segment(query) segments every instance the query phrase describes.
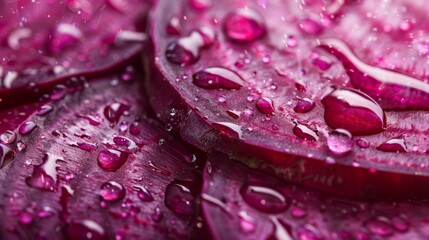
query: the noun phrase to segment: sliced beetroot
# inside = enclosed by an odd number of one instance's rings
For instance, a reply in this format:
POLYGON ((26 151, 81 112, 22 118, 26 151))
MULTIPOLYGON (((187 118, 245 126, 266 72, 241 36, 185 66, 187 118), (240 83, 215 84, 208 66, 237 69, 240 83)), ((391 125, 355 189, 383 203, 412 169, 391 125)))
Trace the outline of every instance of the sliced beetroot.
POLYGON ((63 99, 50 103, 50 111, 36 111, 14 131, 9 131, 2 135, 1 151, 0 198, 1 239, 168 239, 187 239, 191 236, 196 216, 195 194, 199 191, 199 171, 196 167, 195 153, 193 149, 167 134, 164 128, 154 121, 147 118, 147 104, 141 88, 141 73, 128 81, 118 80, 116 76, 106 77, 90 83, 83 89, 65 95, 63 99), (100 155, 109 151, 108 162, 100 155), (176 185, 183 187, 174 191, 170 189, 176 185), (110 117, 115 113, 114 122, 110 117), (125 104, 127 109, 121 109, 125 104))
POLYGON ((108 71, 130 59, 140 52, 145 36, 143 32, 145 28, 145 17, 151 1, 127 0, 116 1, 106 0, 89 1, 85 0, 69 0, 65 1, 44 1, 40 2, 24 1, 9 1, 1 3, 0 12, 1 19, 0 24, 0 92, 3 100, 0 105, 1 109, 12 104, 17 104, 27 101, 34 101, 39 96, 47 92, 49 93, 51 88, 60 82, 65 83, 71 76, 93 76, 108 71), (19 93, 21 97, 15 97, 19 93))
POLYGON ((161 120, 170 125, 187 141, 206 151, 214 149, 237 157, 250 166, 272 172, 285 179, 323 190, 349 196, 395 198, 415 198, 429 196, 429 191, 425 186, 429 176, 427 151, 429 144, 425 136, 429 119, 426 109, 426 82, 427 30, 420 20, 428 17, 420 11, 425 1, 396 1, 387 3, 380 7, 371 1, 269 1, 217 1, 202 10, 196 9, 187 0, 180 1, 172 7, 169 1, 160 0, 152 16, 151 31, 156 56, 146 56, 149 73, 147 88, 151 105, 161 120), (180 43, 191 34, 197 34, 195 42, 187 42, 189 52, 193 53, 193 60, 172 61, 166 51, 172 45, 180 43), (227 78, 205 74, 202 82, 199 72, 214 68, 230 70, 235 75, 227 78), (181 35, 168 35, 166 28, 172 18, 180 19, 181 35), (211 28, 216 38, 210 46, 203 46, 201 28, 211 28), (399 136, 406 142, 404 151, 383 143, 399 136), (230 25, 231 16, 235 16, 232 21, 243 25, 230 25), (345 129, 346 135, 337 135, 345 129), (382 75, 394 77, 380 79, 382 75), (248 9, 253 14, 243 14, 248 9))
POLYGON ((210 155, 203 175, 204 179, 202 195, 202 210, 205 222, 210 230, 213 239, 268 239, 278 240, 311 239, 317 240, 328 239, 427 239, 429 235, 428 220, 429 206, 427 201, 413 202, 374 202, 358 201, 340 198, 309 190, 280 180, 269 175, 254 170, 238 162, 230 160, 225 154, 215 153, 210 155))

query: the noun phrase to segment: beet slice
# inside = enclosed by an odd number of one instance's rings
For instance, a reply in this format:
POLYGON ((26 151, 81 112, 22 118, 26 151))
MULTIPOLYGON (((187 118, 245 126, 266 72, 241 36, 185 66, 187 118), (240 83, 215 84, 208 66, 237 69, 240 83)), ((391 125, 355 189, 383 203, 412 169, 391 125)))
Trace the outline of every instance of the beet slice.
POLYGON ((403 202, 374 202, 358 201, 340 198, 309 190, 278 179, 266 174, 254 170, 238 162, 230 160, 225 154, 214 153, 209 156, 203 176, 202 206, 204 219, 214 239, 291 239, 427 239, 429 235, 427 223, 429 208, 427 201, 403 202))
POLYGON ((39 2, 23 1, 8 1, 1 3, 0 12, 0 57, 1 61, 0 76, 0 93, 3 99, 0 105, 2 109, 13 104, 18 104, 28 101, 34 101, 42 94, 50 91, 52 87, 61 82, 64 84, 72 76, 87 77, 92 77, 108 71, 113 71, 116 66, 123 65, 128 60, 140 52, 145 38, 146 17, 151 1, 125 0, 98 0, 94 1, 80 0, 68 0, 66 1, 43 1, 39 2), (18 92, 22 97, 15 97, 18 92))
POLYGON ((203 10, 194 8, 188 1, 180 1, 173 8, 168 1, 161 0, 157 4, 151 19, 151 36, 154 43, 155 56, 146 56, 146 63, 149 73, 147 88, 151 105, 161 120, 173 126, 185 140, 206 151, 214 149, 236 157, 251 167, 266 170, 288 180, 308 186, 346 196, 371 198, 400 199, 427 197, 429 192, 425 186, 429 179, 427 150, 429 146, 426 139, 428 116, 426 82, 424 40, 428 30, 420 20, 428 17, 419 10, 425 1, 396 1, 384 4, 379 13, 373 1, 306 1, 297 3, 292 1, 216 1, 203 10), (172 18, 179 33, 171 34, 172 18), (224 70, 213 73, 214 68, 224 70), (399 11, 403 6, 407 11, 399 11), (151 66, 154 58, 156 66, 151 66))
POLYGON ((159 123, 147 117, 148 107, 141 86, 142 75, 140 73, 127 81, 120 80, 114 75, 93 81, 80 90, 66 94, 62 100, 50 102, 33 114, 15 130, 2 134, 0 148, 1 152, 0 189, 0 212, 2 239, 163 239, 190 238, 197 214, 195 198, 199 191, 201 172, 198 168, 194 149, 169 135, 159 123))

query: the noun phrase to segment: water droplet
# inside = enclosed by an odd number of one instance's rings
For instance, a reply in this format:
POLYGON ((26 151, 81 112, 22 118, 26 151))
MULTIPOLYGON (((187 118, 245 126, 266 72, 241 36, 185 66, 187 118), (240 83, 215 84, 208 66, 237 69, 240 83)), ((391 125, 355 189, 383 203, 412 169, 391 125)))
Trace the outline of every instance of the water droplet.
POLYGON ((378 150, 386 152, 392 152, 403 153, 407 152, 407 147, 406 142, 404 136, 400 136, 400 137, 393 138, 388 140, 377 147, 378 150))
POLYGON ((361 148, 368 148, 370 146, 370 142, 369 142, 366 140, 362 138, 360 138, 355 141, 357 146, 361 148))
POLYGON ((267 97, 261 97, 256 101, 256 105, 257 109, 263 113, 268 114, 273 114, 275 109, 274 110, 274 105, 272 99, 271 99, 267 97))
MULTIPOLYGON (((293 240, 292 235, 292 230, 291 226, 283 221, 278 219, 274 217, 272 217, 271 220, 274 226, 273 232, 271 234, 268 238, 268 240, 293 240)), ((305 240, 314 240, 312 239, 302 239, 305 240)))
POLYGON ((193 83, 198 86, 202 88, 209 89, 219 89, 221 88, 230 90, 231 89, 240 89, 244 84, 244 80, 236 73, 228 69, 220 67, 210 67, 193 74, 193 83))
POLYGON ((128 138, 120 136, 113 138, 113 141, 116 145, 116 150, 118 150, 122 152, 131 153, 135 152, 138 148, 137 143, 132 140, 128 138))
POLYGON ((92 240, 103 240, 107 239, 107 236, 103 227, 97 223, 91 220, 81 220, 83 221, 78 221, 68 224, 66 234, 66 238, 69 239, 92 240))
POLYGON ((212 126, 223 132, 240 138, 241 140, 243 132, 243 131, 241 126, 233 123, 227 122, 215 122, 217 123, 212 123, 212 126))
POLYGON ((323 33, 324 29, 324 28, 322 25, 315 21, 311 19, 304 19, 299 23, 299 27, 302 32, 311 35, 319 35, 323 33))
POLYGON ((151 219, 155 222, 159 222, 161 221, 163 217, 163 213, 161 212, 160 208, 156 207, 158 208, 155 208, 153 213, 151 215, 151 219))
POLYGON ((165 54, 166 57, 170 62, 178 64, 189 65, 195 63, 199 59, 200 53, 201 48, 205 47, 205 39, 201 32, 197 31, 192 31, 189 36, 183 37, 177 40, 172 42, 167 46, 165 54))
POLYGON ((241 231, 246 234, 248 234, 254 232, 256 227, 256 220, 246 212, 244 211, 240 211, 238 214, 239 218, 239 222, 241 231))
POLYGON ((96 145, 92 143, 86 143, 80 142, 78 143, 77 144, 78 148, 84 151, 90 152, 95 150, 97 149, 97 145, 96 145))
POLYGON ((131 134, 137 136, 135 135, 139 135, 141 130, 141 126, 139 122, 138 121, 134 121, 134 122, 130 124, 130 126, 129 130, 131 134))
POLYGON ((177 17, 172 17, 168 22, 166 28, 166 33, 169 35, 180 35, 182 31, 182 28, 180 23, 180 19, 177 17))
POLYGON ((34 167, 32 175, 26 178, 26 183, 31 187, 46 191, 53 191, 51 192, 57 191, 58 184, 57 179, 57 167, 58 169, 57 161, 63 161, 62 158, 53 154, 44 154, 42 164, 34 167))
POLYGON ((107 171, 115 171, 119 169, 127 160, 128 158, 128 154, 116 150, 110 149, 104 149, 99 152, 98 157, 98 165, 102 168, 107 171))
MULTIPOLYGON (((20 140, 17 142, 17 148, 19 152, 20 150, 20 152, 25 150, 27 146, 27 145, 24 141, 20 140)), ((1 167, 1 163, 0 165, 1 167)))
POLYGON ((370 135, 384 131, 386 127, 386 117, 382 108, 369 96, 357 90, 346 88, 338 88, 333 91, 322 99, 322 102, 325 107, 325 113, 324 115, 327 125, 334 129, 337 128, 345 129, 354 135, 370 135))
POLYGON ((21 212, 20 211, 19 218, 19 222, 26 225, 30 224, 34 221, 34 217, 33 213, 25 210, 21 212))
POLYGON ((54 209, 50 207, 46 206, 44 207, 37 212, 37 216, 40 218, 48 218, 54 216, 56 213, 54 209))
POLYGON ((307 98, 298 98, 300 99, 296 99, 296 104, 294 108, 294 111, 298 113, 305 113, 309 112, 314 109, 315 105, 316 105, 311 99, 307 98))
POLYGON ((267 184, 246 182, 240 189, 240 193, 246 203, 255 208, 263 212, 272 213, 279 213, 285 211, 289 207, 290 203, 289 199, 279 191, 272 186, 267 185, 267 184))
POLYGON ((35 122, 31 121, 28 121, 24 123, 19 127, 19 132, 21 135, 25 135, 31 133, 37 126, 35 122))
POLYGON ((329 150, 336 155, 345 155, 351 152, 353 148, 354 144, 353 140, 352 139, 352 135, 347 131, 343 129, 337 129, 331 132, 330 132, 328 137, 327 138, 327 145, 329 150))
POLYGON ((189 0, 189 5, 194 9, 199 11, 203 11, 210 7, 212 4, 212 0, 189 0))
POLYGON ((167 186, 165 194, 165 198, 164 200, 167 207, 174 212, 181 215, 190 216, 194 215, 196 205, 193 197, 189 188, 181 184, 173 182, 167 186))
POLYGON ((109 181, 102 184, 100 190, 100 195, 103 200, 109 202, 116 202, 122 200, 125 196, 126 193, 124 188, 121 184, 114 181, 109 181))
POLYGON ((229 14, 226 18, 224 22, 224 29, 226 36, 230 39, 234 41, 243 42, 248 42, 252 41, 261 37, 265 34, 265 25, 263 17, 257 12, 253 10, 246 8, 242 8, 244 9, 239 9, 229 14))
POLYGON ((134 186, 134 188, 137 192, 138 197, 143 201, 146 202, 150 202, 154 200, 153 196, 150 193, 147 188, 146 188, 142 186, 134 186))
POLYGON ((74 45, 79 42, 83 35, 79 28, 73 25, 66 23, 60 23, 56 28, 53 34, 51 35, 49 44, 49 48, 51 52, 56 54, 61 52, 65 50, 67 48, 74 45))
POLYGON ((389 236, 393 234, 393 230, 389 220, 387 218, 383 217, 379 217, 368 220, 365 224, 364 224, 367 229, 373 234, 379 235, 385 237, 389 236))
POLYGON ((405 217, 401 216, 396 216, 391 219, 392 226, 398 231, 401 232, 405 232, 409 230, 409 223, 406 219, 405 217))
POLYGON ((129 104, 122 102, 114 102, 114 103, 107 105, 104 109, 104 115, 106 119, 110 122, 115 123, 119 122, 120 118, 124 113, 124 112, 128 111, 131 107, 129 104))
POLYGON ((44 105, 42 106, 37 110, 36 114, 39 116, 43 116, 52 111, 53 109, 54 108, 50 105, 44 105))
POLYGON ((295 126, 293 129, 293 133, 298 137, 305 140, 316 141, 319 139, 317 132, 311 129, 307 126, 302 124, 300 124, 297 122, 295 122, 295 126))
POLYGON ((296 218, 302 218, 306 216, 307 214, 307 210, 305 208, 297 206, 293 206, 295 207, 292 207, 290 211, 291 215, 292 216, 296 218))
POLYGON ((302 227, 297 230, 297 233, 298 239, 303 240, 321 240, 323 239, 318 229, 313 226, 309 224, 308 224, 304 227, 302 227))
POLYGON ((0 135, 0 139, 3 143, 8 144, 10 144, 16 141, 17 137, 16 133, 12 131, 8 130, 7 130, 0 135))
POLYGON ((54 87, 50 96, 50 99, 55 101, 56 100, 60 100, 64 98, 68 91, 67 87, 65 85, 59 84, 54 87))
POLYGON ((328 70, 331 66, 332 64, 329 60, 322 56, 317 56, 319 57, 314 58, 312 62, 315 66, 317 66, 320 70, 324 71, 328 70))
POLYGON ((322 47, 326 48, 341 61, 354 87, 367 94, 373 98, 378 100, 378 103, 386 110, 410 110, 414 109, 429 110, 429 85, 423 81, 404 74, 366 64, 359 59, 345 43, 337 39, 326 39, 321 41, 322 47))

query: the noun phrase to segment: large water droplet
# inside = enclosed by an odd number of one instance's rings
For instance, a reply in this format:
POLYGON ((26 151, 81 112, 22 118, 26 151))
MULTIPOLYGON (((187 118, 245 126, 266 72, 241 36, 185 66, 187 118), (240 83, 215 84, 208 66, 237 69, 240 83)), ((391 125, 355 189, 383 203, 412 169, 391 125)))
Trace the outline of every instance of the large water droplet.
POLYGON ((121 184, 114 181, 109 181, 102 184, 100 190, 100 194, 101 198, 105 201, 112 202, 116 202, 122 200, 125 196, 126 193, 124 188, 121 184))
POLYGON ((44 154, 42 164, 34 167, 32 175, 26 178, 26 183, 31 187, 46 191, 57 191, 58 184, 57 179, 57 161, 63 161, 62 158, 53 154, 44 154))
POLYGON ((187 187, 181 184, 173 182, 167 186, 165 194, 165 199, 164 199, 166 206, 174 212, 181 215, 190 216, 194 215, 196 205, 194 198, 191 193, 191 190, 187 187))
POLYGON ((224 22, 224 29, 226 36, 230 39, 234 41, 243 42, 249 42, 259 38, 264 35, 266 30, 264 20, 262 16, 257 12, 253 10, 246 8, 242 8, 244 9, 239 9, 229 14, 226 18, 224 22))
POLYGON ((263 113, 268 114, 273 114, 275 109, 274 110, 274 105, 272 99, 271 99, 267 97, 261 97, 256 101, 256 105, 257 109, 263 113))
POLYGON ((128 158, 128 154, 116 150, 110 149, 104 149, 99 152, 98 157, 98 163, 100 167, 107 171, 115 171, 117 170, 126 162, 128 158))
POLYGON ((67 239, 72 240, 76 239, 83 240, 107 240, 108 238, 103 227, 97 223, 91 220, 84 220, 80 221, 74 222, 68 224, 66 234, 67 239))
POLYGON ((244 200, 251 206, 263 212, 272 213, 279 213, 285 211, 290 205, 290 200, 283 194, 272 186, 266 184, 246 182, 240 189, 240 193, 244 200))
POLYGON ((345 155, 351 152, 353 148, 354 144, 353 139, 352 141, 352 136, 348 131, 341 129, 337 129, 331 132, 330 132, 327 138, 327 145, 329 150, 336 155, 345 155))
POLYGON ((19 127, 19 132, 21 135, 25 135, 31 133, 37 126, 35 122, 31 121, 28 121, 24 123, 19 127))
POLYGON ((316 141, 317 141, 319 137, 318 138, 317 132, 311 129, 307 126, 296 122, 295 125, 295 127, 293 129, 293 133, 298 137, 305 140, 316 141))
POLYGON ((333 91, 321 100, 325 107, 325 113, 324 115, 327 125, 334 129, 337 128, 345 129, 354 135, 368 135, 378 133, 384 131, 386 126, 386 117, 382 108, 369 96, 357 90, 346 88, 340 88, 333 91))
POLYGON ((407 147, 406 142, 404 136, 400 136, 400 137, 393 138, 388 140, 377 147, 378 150, 386 152, 392 152, 403 153, 407 152, 407 147))
POLYGON ((16 133, 12 131, 8 130, 7 130, 0 135, 0 139, 3 143, 8 144, 10 144, 16 141, 17 137, 16 133))
POLYGON ((370 65, 360 60, 356 56, 345 43, 337 39, 326 39, 321 41, 321 45, 335 55, 343 64, 353 86, 367 94, 378 101, 381 106, 386 110, 410 110, 414 109, 429 110, 429 84, 407 75, 370 65))
POLYGON ((193 74, 193 83, 198 86, 202 88, 209 89, 221 89, 219 88, 228 89, 240 89, 244 84, 244 80, 236 73, 228 69, 220 67, 210 67, 193 74))

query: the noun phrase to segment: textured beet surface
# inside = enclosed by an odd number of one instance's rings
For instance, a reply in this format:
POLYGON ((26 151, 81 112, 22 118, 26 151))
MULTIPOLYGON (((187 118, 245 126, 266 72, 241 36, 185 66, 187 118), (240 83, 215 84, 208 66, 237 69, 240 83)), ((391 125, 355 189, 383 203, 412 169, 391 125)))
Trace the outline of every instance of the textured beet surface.
POLYGON ((226 155, 215 153, 209 157, 204 173, 204 181, 202 195, 202 206, 204 218, 211 231, 213 239, 263 239, 278 240, 311 239, 317 240, 328 239, 427 239, 429 235, 429 229, 427 224, 429 208, 428 201, 400 203, 374 202, 356 201, 338 198, 305 189, 280 180, 268 175, 251 169, 241 163, 229 159, 226 155), (269 206, 271 210, 277 210, 270 212, 260 211, 269 206))
POLYGON ((429 195, 426 185, 429 176, 427 151, 429 147, 426 137, 428 120, 427 105, 428 90, 426 65, 428 52, 427 29, 424 23, 427 16, 421 10, 426 1, 392 1, 379 5, 370 1, 214 1, 202 10, 194 7, 191 1, 180 1, 173 6, 167 1, 160 0, 152 14, 151 32, 156 56, 146 56, 150 71, 147 87, 151 104, 159 117, 178 131, 185 140, 205 150, 214 149, 235 156, 252 167, 275 173, 285 179, 341 195, 392 198, 411 198, 429 195), (224 73, 203 77, 199 74, 215 67, 229 70, 227 82, 224 73), (351 89, 359 92, 342 99, 332 91, 351 89), (337 98, 322 101, 328 95, 337 98), (173 26, 180 31, 170 34, 173 26), (334 131, 335 128, 342 128, 349 131, 334 131))
POLYGON ((31 115, 13 132, 2 133, 1 154, 2 158, 0 174, 0 216, 2 228, 2 239, 186 239, 190 238, 194 225, 197 209, 194 196, 199 190, 197 179, 201 178, 195 163, 195 152, 180 141, 171 137, 157 122, 147 118, 147 104, 141 88, 141 73, 127 81, 119 80, 115 74, 87 84, 85 88, 65 95, 63 99, 49 103, 31 115))
POLYGON ((0 76, 0 90, 3 100, 0 105, 2 109, 9 105, 37 99, 42 93, 49 92, 53 85, 52 81, 65 83, 71 76, 92 76, 107 71, 112 71, 114 67, 133 57, 141 50, 144 38, 145 18, 151 1, 125 0, 126 1, 106 0, 87 1, 83 0, 51 1, 20 1, 3 1, 0 6, 0 57, 1 61, 0 76), (18 98, 11 97, 18 92, 22 95, 18 98), (39 95, 33 93, 35 89, 39 95))

